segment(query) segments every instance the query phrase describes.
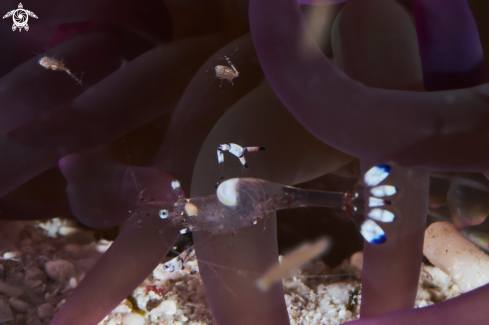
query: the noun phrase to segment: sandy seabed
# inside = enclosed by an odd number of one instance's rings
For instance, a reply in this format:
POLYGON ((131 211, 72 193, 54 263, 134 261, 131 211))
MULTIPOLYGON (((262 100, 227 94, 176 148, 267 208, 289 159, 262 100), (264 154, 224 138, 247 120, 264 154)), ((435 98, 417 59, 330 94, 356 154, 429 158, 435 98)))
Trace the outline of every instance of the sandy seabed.
MULTIPOLYGON (((48 324, 68 296, 112 243, 104 240, 96 240, 95 232, 81 228, 71 221, 56 218, 48 221, 38 222, 4 221, 0 223, 0 296, 0 323, 8 325, 25 324, 31 325, 48 324)), ((311 262, 283 281, 286 303, 292 325, 341 324, 358 318, 359 305, 361 301, 361 275, 362 253, 358 252, 335 268, 330 268, 321 261, 311 262)), ((135 291, 104 318, 100 325, 142 325, 147 324, 170 325, 214 325, 205 297, 204 289, 199 274, 190 274, 183 272, 167 273, 161 263, 135 291)), ((460 294, 459 288, 451 280, 449 276, 436 267, 423 264, 415 307, 422 307, 437 303, 460 294)), ((190 260, 188 266, 197 270, 196 260, 190 260)))

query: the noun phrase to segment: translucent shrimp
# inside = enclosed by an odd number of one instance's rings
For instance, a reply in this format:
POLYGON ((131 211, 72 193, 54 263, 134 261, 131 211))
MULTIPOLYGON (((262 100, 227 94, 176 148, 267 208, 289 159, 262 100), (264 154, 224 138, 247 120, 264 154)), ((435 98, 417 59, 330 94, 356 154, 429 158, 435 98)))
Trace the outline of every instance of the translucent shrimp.
POLYGON ((172 213, 165 209, 159 210, 159 217, 164 218, 171 218, 174 224, 187 228, 192 231, 203 230, 218 233, 234 231, 240 228, 256 224, 261 219, 274 211, 298 207, 314 206, 338 208, 344 208, 347 197, 346 193, 325 192, 306 190, 282 185, 254 178, 235 178, 223 182, 217 189, 217 195, 192 198, 183 198, 175 202, 172 213))
MULTIPOLYGON (((220 184, 216 191, 216 195, 192 198, 179 198, 173 205, 173 209, 169 208, 169 202, 146 202, 140 203, 153 212, 157 211, 160 218, 164 219, 169 218, 175 226, 183 228, 181 232, 202 230, 215 233, 233 232, 241 228, 254 225, 260 220, 275 211, 300 207, 325 207, 345 210, 359 229, 364 238, 370 243, 381 244, 387 240, 383 229, 374 220, 382 222, 394 222, 395 216, 388 208, 391 202, 374 196, 369 197, 367 203, 368 219, 365 219, 363 214, 365 202, 363 195, 363 187, 358 186, 347 192, 333 192, 309 190, 278 184, 255 178, 236 178, 227 180, 220 184)), ((374 167, 365 174, 365 180, 369 187, 378 185, 390 174, 390 168, 387 164, 374 167)), ((387 196, 394 195, 397 191, 386 185, 379 185, 385 187, 371 191, 372 195, 387 196)))
POLYGON ((45 68, 50 70, 57 71, 63 71, 65 72, 72 78, 81 86, 82 86, 82 84, 81 80, 76 77, 64 64, 64 63, 52 57, 49 57, 45 56, 39 60, 39 64, 45 68))

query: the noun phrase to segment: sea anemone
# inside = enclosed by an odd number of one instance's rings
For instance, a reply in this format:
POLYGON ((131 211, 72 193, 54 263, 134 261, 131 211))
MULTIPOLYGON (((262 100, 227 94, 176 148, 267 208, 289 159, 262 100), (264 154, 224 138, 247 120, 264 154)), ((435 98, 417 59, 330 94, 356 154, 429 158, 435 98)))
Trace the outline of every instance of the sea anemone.
MULTIPOLYGON (((226 177, 250 176, 288 185, 310 182, 359 160, 363 171, 378 163, 389 162, 393 167, 393 184, 401 190, 398 205, 399 222, 384 227, 389 240, 382 246, 365 245, 361 324, 449 323, 480 324, 487 318, 483 296, 489 288, 483 287, 435 306, 412 311, 420 267, 429 195, 429 172, 485 172, 488 164, 487 75, 482 48, 488 46, 487 20, 481 7, 486 1, 473 0, 474 15, 464 0, 396 2, 388 0, 336 1, 255 0, 247 1, 208 0, 195 3, 171 1, 79 1, 67 3, 52 0, 26 7, 40 18, 31 22, 29 32, 12 33, 9 20, 0 25, 4 48, 0 68, 1 121, 0 203, 2 219, 28 220, 70 216, 93 228, 121 227, 115 242, 67 300, 50 324, 97 324, 147 276, 171 249, 178 237, 178 228, 141 208, 139 199, 166 202, 177 200, 169 184, 177 178, 189 198, 212 194, 219 175, 215 148, 222 143, 264 146, 268 152, 251 156, 246 174, 237 160, 225 164, 226 177), (215 77, 215 66, 225 65, 227 56, 240 72, 232 84, 215 77), (83 85, 64 74, 37 64, 43 56, 59 60, 83 85), (320 15, 320 28, 311 15, 304 20, 299 4, 320 15)), ((274 212, 255 225, 220 235, 198 230, 192 235, 207 296, 216 324, 285 324, 289 322, 281 284, 262 294, 254 285, 256 278, 278 259, 277 222, 274 212)), ((459 225, 480 223, 472 220, 459 220, 459 225)), ((355 173, 348 173, 347 181, 356 180, 355 173)), ((18 7, 10 1, 5 10, 18 7)))

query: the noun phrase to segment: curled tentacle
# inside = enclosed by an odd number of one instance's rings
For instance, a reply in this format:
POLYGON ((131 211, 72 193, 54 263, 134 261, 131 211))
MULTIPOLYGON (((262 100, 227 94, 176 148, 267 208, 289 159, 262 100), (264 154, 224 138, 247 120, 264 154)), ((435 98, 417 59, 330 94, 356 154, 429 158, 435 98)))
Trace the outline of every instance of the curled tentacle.
POLYGON ((489 131, 489 124, 482 122, 488 120, 489 84, 466 89, 426 93, 409 91, 374 89, 352 80, 336 68, 321 52, 306 29, 297 3, 293 0, 252 0, 250 4, 250 25, 258 56, 268 80, 280 99, 298 120, 312 133, 326 143, 349 154, 372 161, 393 161, 402 166, 418 167, 439 170, 484 171, 489 163, 489 139, 485 136, 489 131))

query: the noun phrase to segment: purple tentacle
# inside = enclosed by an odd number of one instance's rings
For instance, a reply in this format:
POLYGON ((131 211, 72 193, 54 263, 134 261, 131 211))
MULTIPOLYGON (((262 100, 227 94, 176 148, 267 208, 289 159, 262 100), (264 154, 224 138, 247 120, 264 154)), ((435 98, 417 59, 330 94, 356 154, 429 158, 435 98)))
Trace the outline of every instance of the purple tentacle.
POLYGON ((489 284, 469 292, 441 303, 426 307, 395 312, 375 317, 350 322, 347 324, 356 325, 408 325, 417 324, 428 325, 451 324, 477 325, 486 323, 489 318, 489 311, 487 307, 487 298, 489 294, 489 284))
MULTIPOLYGON (((381 245, 364 244, 364 259, 362 273, 362 291, 361 318, 367 318, 394 311, 413 308, 417 292, 423 252, 423 242, 426 225, 429 185, 429 172, 424 170, 409 169, 393 166, 392 170, 385 183, 396 187, 400 191, 395 196, 389 199, 392 203, 392 210, 396 216, 396 220, 389 224, 381 224, 387 236, 387 242, 381 245)), ((363 162, 362 167, 370 167, 373 165, 363 162)))
POLYGON ((127 223, 112 245, 67 299, 65 303, 51 322, 52 325, 60 325, 69 324, 78 325, 97 324, 141 283, 163 259, 178 237, 178 230, 169 226, 168 222, 155 216, 133 216, 127 223), (164 235, 160 233, 161 229, 165 229, 164 235))
POLYGON ((453 178, 445 195, 445 199, 448 206, 452 221, 455 227, 460 230, 465 227, 479 225, 484 222, 489 214, 489 183, 484 175, 471 173, 464 174, 460 173, 453 178))
MULTIPOLYGON (((340 68, 352 78, 368 86, 381 88, 423 90, 421 68, 414 25, 406 10, 395 2, 389 0, 351 1, 342 10, 336 19, 333 31, 333 49, 335 60, 340 68)), ((413 308, 418 285, 426 220, 427 200, 429 184, 427 171, 408 169, 392 166, 391 173, 384 183, 394 186, 400 190, 394 196, 388 198, 392 203, 392 211, 396 216, 396 221, 382 225, 387 237, 387 242, 381 245, 364 244, 364 266, 362 272, 362 293, 361 318, 367 318, 393 311, 413 308), (404 245, 408 240, 412 245, 404 245)), ((370 169, 374 164, 362 160, 362 169, 363 173, 370 169)), ((365 192, 366 197, 371 196, 370 189, 366 187, 365 192)), ((365 213, 367 218, 370 210, 367 202, 365 213)))
POLYGON ((176 0, 163 0, 171 15, 173 31, 173 39, 175 40, 203 35, 220 33, 223 39, 230 40, 241 34, 246 33, 247 29, 246 27, 247 21, 239 12, 239 8, 235 1, 219 0, 202 0, 198 2, 188 2, 176 0))
POLYGON ((79 96, 72 102, 39 115, 23 126, 8 133, 8 136, 0 141, 0 151, 11 158, 0 162, 1 195, 6 193, 43 171, 54 166, 62 156, 106 144, 120 136, 166 113, 171 113, 176 100, 195 70, 210 53, 206 51, 215 40, 214 36, 175 42, 160 46, 140 56, 98 83, 88 91, 79 96), (175 68, 183 65, 187 66, 185 70, 175 68))
POLYGON ((475 0, 471 2, 470 9, 471 9, 480 37, 481 44, 483 51, 484 58, 486 66, 486 69, 489 65, 489 11, 486 9, 489 5, 489 0, 475 0))
POLYGON ((156 156, 154 166, 169 173, 179 179, 184 189, 188 192, 197 156, 204 140, 222 114, 242 96, 258 85, 263 76, 261 69, 257 61, 250 35, 247 34, 225 46, 207 60, 196 74, 184 93, 172 117, 171 123, 159 151, 156 156), (232 54, 237 48, 238 50, 230 58, 239 71, 246 71, 235 80, 233 86, 226 80, 220 80, 215 75, 214 66, 221 64, 227 64, 225 60, 219 59, 232 54))
MULTIPOLYGON (((473 86, 487 82, 488 77, 484 60, 482 46, 473 16, 466 1, 452 0, 446 2, 415 0, 413 4, 413 11, 417 30, 425 84, 427 90, 443 90, 473 86)), ((482 223, 487 215, 486 208, 482 205, 470 201, 474 200, 482 200, 486 197, 485 192, 463 186, 463 181, 457 179, 452 182, 447 198, 454 224, 459 228, 482 223)), ((473 180, 477 185, 477 175, 472 175, 473 180)))
MULTIPOLYGON (((31 28, 28 33, 16 33, 12 32, 11 28, 0 28, 0 38, 2 41, 2 46, 7 49, 13 49, 11 50, 0 51, 0 77, 4 77, 9 72, 26 61, 30 59, 37 53, 42 52, 45 45, 49 40, 55 31, 57 26, 44 23, 36 25, 36 28, 31 28)), ((18 3, 11 7, 7 7, 12 9, 17 8, 18 3)))
POLYGON ((470 8, 465 0, 452 0, 448 1, 430 0, 413 0, 413 11, 418 37, 419 47, 423 69, 424 84, 427 91, 444 90, 471 87, 487 82, 488 78, 478 31, 470 8))
MULTIPOLYGON (((66 2, 58 0, 49 0, 42 3, 31 2, 26 9, 33 11, 40 19, 29 20, 30 30, 35 30, 38 24, 43 24, 58 25, 91 21, 118 26, 132 30, 141 35, 156 42, 160 42, 168 39, 170 27, 168 22, 170 21, 168 11, 162 2, 147 0, 140 1, 130 0, 119 1, 109 0, 74 1, 66 2)), ((17 7, 18 3, 12 2, 12 9, 17 7)))
MULTIPOLYGON (((353 160, 353 157, 332 148, 316 138, 295 119, 279 100, 268 83, 264 81, 258 87, 247 94, 225 112, 209 134, 202 145, 194 172, 199 182, 206 185, 195 185, 194 191, 212 191, 213 187, 206 184, 215 184, 219 179, 219 171, 216 153, 217 146, 221 143, 232 142, 245 146, 264 146, 268 151, 247 154, 248 169, 244 170, 239 160, 230 155, 225 155, 225 161, 224 165, 226 178, 239 177, 254 177, 282 184, 298 184, 318 177, 334 171, 353 160)), ((193 182, 198 182, 195 175, 193 182)))
POLYGON ((100 154, 72 154, 64 157, 59 161, 59 168, 68 182, 66 189, 70 204, 71 209, 73 213, 79 221, 88 226, 96 228, 109 228, 120 224, 128 218, 130 208, 137 203, 137 193, 133 193, 132 199, 124 200, 122 196, 123 193, 124 175, 129 167, 100 154))
POLYGON ((374 89, 352 80, 336 68, 320 51, 307 31, 297 3, 292 0, 252 0, 250 4, 250 25, 258 56, 268 80, 284 104, 309 131, 328 144, 347 153, 372 161, 393 161, 402 166, 446 170, 485 171, 489 162, 489 139, 485 136, 489 131, 489 124, 483 122, 489 118, 488 104, 489 84, 460 90, 434 92, 430 93, 374 89))
MULTIPOLYGON (((423 81, 415 28, 412 20, 406 10, 395 2, 387 1, 370 0, 368 1, 352 1, 345 5, 335 20, 332 35, 333 52, 336 65, 351 78, 369 87, 386 89, 423 91, 423 81)), ((350 129, 349 125, 345 125, 345 129, 350 129)))
MULTIPOLYGON (((242 96, 258 85, 263 76, 255 55, 249 33, 230 43, 221 49, 207 61, 196 75, 185 91, 173 116, 172 121, 155 161, 155 167, 168 172, 180 180, 183 189, 189 189, 194 169, 199 152, 206 137, 224 112, 242 96), (219 57, 229 56, 238 71, 246 71, 243 75, 233 81, 234 85, 229 84, 225 79, 223 83, 215 77, 214 67, 219 64, 226 64, 219 57)), ((243 257, 243 261, 249 261, 252 269, 263 260, 263 255, 259 255, 261 251, 271 249, 276 261, 276 241, 275 236, 271 236, 267 233, 256 237, 257 241, 263 243, 263 247, 250 247, 248 258, 243 257)), ((212 270, 221 270, 219 266, 220 260, 214 260, 214 254, 209 261, 213 266, 216 262, 218 266, 206 269, 202 266, 201 273, 205 286, 209 288, 217 281, 222 283, 220 275, 212 270)), ((207 234, 196 231, 194 235, 195 247, 200 261, 206 261, 206 255, 214 246, 204 239, 207 234)), ((269 300, 271 304, 277 304, 280 310, 279 320, 288 320, 281 290, 274 289, 273 299, 269 300)), ((214 193, 215 179, 206 193, 192 193, 192 196, 214 193)), ((212 161, 216 161, 216 150, 219 142, 212 146, 212 161)), ((235 291, 224 283, 219 290, 235 291)), ((237 275, 231 271, 227 274, 233 278, 237 275)), ((220 303, 212 300, 210 304, 216 306, 220 303)), ((272 222, 267 229, 275 229, 272 222)), ((214 316, 219 319, 219 311, 214 316)), ((215 170, 218 170, 217 164, 214 164, 215 170)), ((271 315, 267 315, 266 320, 270 319, 271 315)), ((230 252, 226 251, 225 255, 229 256, 230 252)), ((218 239, 211 236, 213 241, 218 239)), ((209 174, 210 170, 203 174, 209 174)), ((262 265, 257 266, 261 269, 262 265)))
MULTIPOLYGON (((128 0, 119 2, 111 0, 95 1, 75 1, 65 2, 57 0, 48 0, 41 4, 35 2, 27 4, 26 8, 36 14, 39 18, 29 20, 30 30, 25 33, 12 32, 11 28, 2 28, 0 32, 0 39, 2 39, 2 46, 11 50, 0 52, 0 76, 4 75, 14 67, 30 59, 35 55, 53 47, 81 32, 93 32, 99 29, 107 30, 115 25, 130 30, 155 43, 160 43, 169 40, 171 30, 169 14, 167 9, 161 1, 136 1, 128 0), (83 24, 88 24, 88 30, 79 27, 83 24)), ((3 1, 4 10, 17 8, 19 2, 13 1, 3 1)), ((99 52, 96 47, 91 53, 95 54, 99 52)))
MULTIPOLYGON (((70 296, 53 320, 51 324, 97 324, 145 279, 169 251, 178 237, 178 230, 171 225, 170 221, 160 219, 156 213, 148 214, 135 212, 123 227, 121 232, 109 249, 101 258, 70 296)), ((170 184, 173 178, 167 174, 153 168, 129 167, 115 163, 103 156, 96 157, 76 154, 65 157, 60 161, 60 167, 69 180, 68 192, 72 208, 77 217, 81 214, 84 220, 102 227, 110 226, 123 220, 129 215, 126 206, 134 206, 142 189, 150 189, 159 196, 155 198, 172 203, 176 200, 170 184), (104 178, 95 183, 97 175, 104 178), (89 205, 88 210, 83 208, 83 204, 89 205), (97 217, 103 217, 102 221, 93 219, 97 217)))
MULTIPOLYGON (((263 82, 260 86, 242 98, 225 113, 216 124, 202 146, 195 166, 192 187, 192 196, 210 194, 214 191, 213 185, 219 178, 219 170, 215 153, 218 143, 235 142, 243 145, 262 146, 267 147, 267 152, 257 152, 246 156, 249 166, 245 173, 238 159, 226 155, 225 162, 226 177, 256 177, 286 184, 301 183, 332 171, 349 162, 352 158, 326 145, 314 137, 296 121, 274 94, 268 83, 263 82)), ((288 322, 281 285, 275 286, 270 292, 260 293, 253 283, 277 258, 275 219, 275 213, 254 226, 240 230, 233 234, 211 235, 204 232, 194 232, 194 239, 199 266, 210 306, 217 324, 287 324, 288 322)))
POLYGON ((276 237, 276 214, 274 213, 266 217, 253 227, 244 228, 233 234, 214 235, 204 232, 195 232, 193 236, 199 263, 199 269, 206 291, 206 296, 211 308, 216 324, 228 324, 285 325, 289 324, 288 315, 284 299, 282 284, 278 283, 265 293, 260 292, 255 285, 255 281, 278 259, 278 247, 276 237))
POLYGON ((136 211, 140 208, 139 204, 141 199, 164 202, 171 206, 176 199, 171 189, 171 182, 175 179, 171 176, 154 168, 133 167, 122 164, 101 153, 94 153, 90 154, 73 154, 63 157, 59 162, 60 169, 68 182, 66 189, 71 208, 77 219, 86 225, 96 228, 107 228, 119 225, 129 217, 131 210, 136 211))
POLYGON ((73 214, 70 209, 68 199, 65 192, 66 182, 58 168, 52 168, 33 178, 24 184, 5 195, 0 198, 0 218, 8 220, 44 220, 62 216, 65 218, 74 218, 73 214))
MULTIPOLYGON (((47 111, 72 100, 83 92, 84 88, 71 79, 65 72, 48 70, 37 63, 42 56, 38 56, 16 67, 0 80, 0 99, 2 103, 0 110, 1 117, 0 124, 0 134, 4 134, 20 126, 37 114, 47 111)), ((44 53, 43 56, 55 57, 64 61, 66 66, 75 74, 81 78, 82 67, 90 67, 90 73, 82 80, 85 86, 94 84, 119 67, 121 58, 120 41, 106 33, 99 33, 77 37, 58 46, 44 53), (94 46, 99 49, 96 54, 93 50, 94 46)))

